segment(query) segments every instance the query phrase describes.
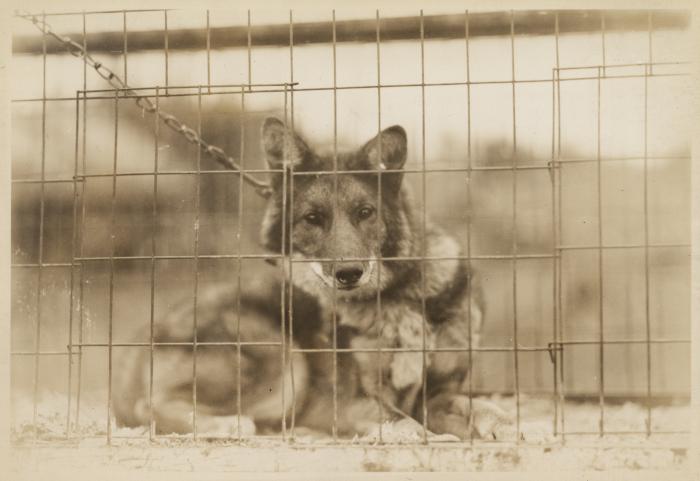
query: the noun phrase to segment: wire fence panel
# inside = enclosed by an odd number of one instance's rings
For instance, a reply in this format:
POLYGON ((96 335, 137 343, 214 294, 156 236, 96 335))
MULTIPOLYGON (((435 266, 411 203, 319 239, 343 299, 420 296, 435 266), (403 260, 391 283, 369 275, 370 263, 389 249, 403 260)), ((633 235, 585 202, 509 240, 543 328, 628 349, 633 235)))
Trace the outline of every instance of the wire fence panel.
POLYGON ((243 445, 254 440, 302 446, 343 445, 525 446, 654 439, 658 448, 687 444, 690 339, 688 301, 689 140, 686 116, 688 59, 673 49, 685 37, 689 15, 678 11, 572 11, 417 14, 391 18, 372 11, 363 19, 340 18, 334 10, 321 20, 291 12, 279 18, 248 11, 244 18, 207 10, 197 20, 172 10, 18 14, 17 22, 32 23, 41 35, 18 34, 12 48, 17 61, 41 79, 39 87, 17 84, 13 92, 13 253, 12 358, 13 434, 16 442, 97 438, 116 445, 120 439, 223 439, 243 445), (201 73, 177 67, 189 63, 204 67, 201 73), (83 73, 61 81, 63 70, 83 73))

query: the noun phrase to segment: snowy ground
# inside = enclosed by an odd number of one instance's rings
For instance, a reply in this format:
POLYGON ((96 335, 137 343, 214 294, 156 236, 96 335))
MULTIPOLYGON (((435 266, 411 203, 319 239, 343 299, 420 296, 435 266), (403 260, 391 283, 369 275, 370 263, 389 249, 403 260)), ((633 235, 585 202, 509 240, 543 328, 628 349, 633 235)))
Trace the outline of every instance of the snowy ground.
MULTIPOLYGON (((448 470, 452 471, 539 470, 546 466, 548 470, 653 469, 684 469, 687 465, 688 434, 654 434, 650 437, 623 432, 644 430, 647 408, 631 403, 605 407, 605 430, 613 433, 600 438, 596 435, 567 435, 565 441, 552 435, 552 399, 521 398, 521 433, 525 441, 501 443, 478 441, 472 443, 453 440, 448 436, 432 438, 427 445, 401 423, 383 425, 383 444, 372 436, 334 443, 331 438, 298 431, 294 441, 281 441, 280 436, 247 436, 241 440, 214 440, 193 442, 190 437, 161 437, 149 443, 146 429, 112 429, 112 446, 106 446, 106 424, 100 410, 87 404, 81 411, 80 426, 74 430, 70 439, 65 439, 66 399, 46 397, 39 404, 37 423, 39 439, 35 441, 31 424, 33 409, 31 402, 15 403, 13 424, 14 452, 12 468, 17 475, 90 472, 96 470, 112 472, 199 472, 208 473, 222 471, 266 472, 277 471, 415 471, 448 470)), ((567 432, 596 432, 599 418, 599 404, 567 402, 565 406, 565 427, 567 432)), ((687 431, 690 409, 683 405, 656 407, 652 409, 652 431, 687 431)), ((492 398, 508 410, 513 411, 513 398, 492 398)))

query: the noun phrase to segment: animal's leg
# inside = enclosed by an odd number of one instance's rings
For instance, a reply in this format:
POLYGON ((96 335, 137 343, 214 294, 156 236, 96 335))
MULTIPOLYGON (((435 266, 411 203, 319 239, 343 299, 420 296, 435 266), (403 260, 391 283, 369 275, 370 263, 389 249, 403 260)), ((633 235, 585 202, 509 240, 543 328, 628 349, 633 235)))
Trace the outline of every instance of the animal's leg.
POLYGON ((516 432, 513 420, 506 412, 493 403, 478 399, 472 399, 471 404, 468 395, 454 393, 441 393, 428 401, 428 428, 435 433, 446 433, 453 434, 463 439, 467 439, 473 436, 489 440, 515 440, 516 432))
POLYGON ((366 435, 378 432, 379 426, 382 422, 395 422, 403 418, 402 414, 383 403, 384 407, 380 407, 380 401, 375 397, 359 397, 349 401, 343 408, 343 413, 339 420, 339 429, 350 434, 366 435))
MULTIPOLYGON (((155 403, 153 412, 156 432, 160 434, 185 434, 193 432, 193 412, 191 400, 187 400, 175 398, 155 403)), ((196 422, 198 435, 203 436, 237 436, 240 431, 240 435, 250 435, 255 433, 255 426, 252 420, 243 414, 240 418, 236 415, 225 416, 209 414, 204 408, 200 412, 199 405, 196 422)))

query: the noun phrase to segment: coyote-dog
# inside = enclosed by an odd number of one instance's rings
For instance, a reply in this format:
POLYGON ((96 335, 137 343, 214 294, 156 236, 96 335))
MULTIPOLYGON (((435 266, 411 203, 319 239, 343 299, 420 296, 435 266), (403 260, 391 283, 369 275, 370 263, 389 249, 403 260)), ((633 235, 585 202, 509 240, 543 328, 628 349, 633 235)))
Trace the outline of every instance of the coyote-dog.
MULTIPOLYGON (((115 353, 115 372, 113 396, 114 412, 118 425, 128 427, 147 426, 152 417, 157 434, 191 433, 194 427, 193 418, 194 394, 197 402, 196 420, 197 432, 202 435, 225 436, 246 435, 262 431, 280 431, 283 414, 289 419, 293 408, 300 409, 309 393, 312 379, 319 383, 323 380, 301 354, 291 355, 291 343, 287 344, 284 369, 281 354, 282 309, 281 292, 289 293, 287 286, 281 285, 279 272, 263 262, 253 270, 255 274, 241 283, 202 289, 197 302, 197 322, 196 389, 194 383, 194 301, 189 297, 154 323, 153 340, 155 345, 151 364, 149 348, 132 348, 115 353), (241 340, 240 356, 236 341, 241 340)), ((296 292, 293 312, 296 348, 309 348, 319 345, 314 338, 320 330, 320 318, 316 301, 302 292, 296 292)), ((145 327, 134 337, 142 342, 150 339, 150 327, 145 327)), ((284 332, 288 333, 290 315, 284 307, 284 332)))
POLYGON ((262 125, 262 145, 269 168, 286 171, 272 175, 272 194, 263 220, 262 241, 267 248, 291 259, 291 282, 319 300, 329 340, 333 310, 343 339, 337 338, 338 348, 357 349, 349 362, 345 351, 337 356, 342 359, 337 376, 343 389, 337 423, 340 432, 364 431, 381 420, 408 415, 421 422, 423 411, 428 411, 427 428, 434 433, 450 433, 464 439, 473 435, 498 439, 513 433, 511 419, 494 404, 469 397, 470 347, 478 347, 483 310, 480 292, 460 255, 459 244, 440 228, 424 220, 410 194, 403 170, 407 157, 407 136, 402 126, 389 127, 355 151, 333 154, 319 154, 277 118, 267 118, 262 125), (348 380, 359 379, 356 385, 347 386, 348 380), (378 347, 391 350, 377 355, 378 347), (423 388, 427 404, 423 404, 423 388))

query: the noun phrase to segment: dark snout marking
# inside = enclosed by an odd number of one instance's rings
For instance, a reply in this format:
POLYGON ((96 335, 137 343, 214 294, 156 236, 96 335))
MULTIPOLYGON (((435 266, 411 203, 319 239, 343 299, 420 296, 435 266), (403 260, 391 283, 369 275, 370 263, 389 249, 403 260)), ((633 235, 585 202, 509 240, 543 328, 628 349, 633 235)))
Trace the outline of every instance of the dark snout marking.
POLYGON ((336 271, 335 276, 340 288, 344 288, 346 289, 354 287, 363 275, 364 271, 361 265, 358 264, 354 265, 347 265, 337 268, 336 271))

